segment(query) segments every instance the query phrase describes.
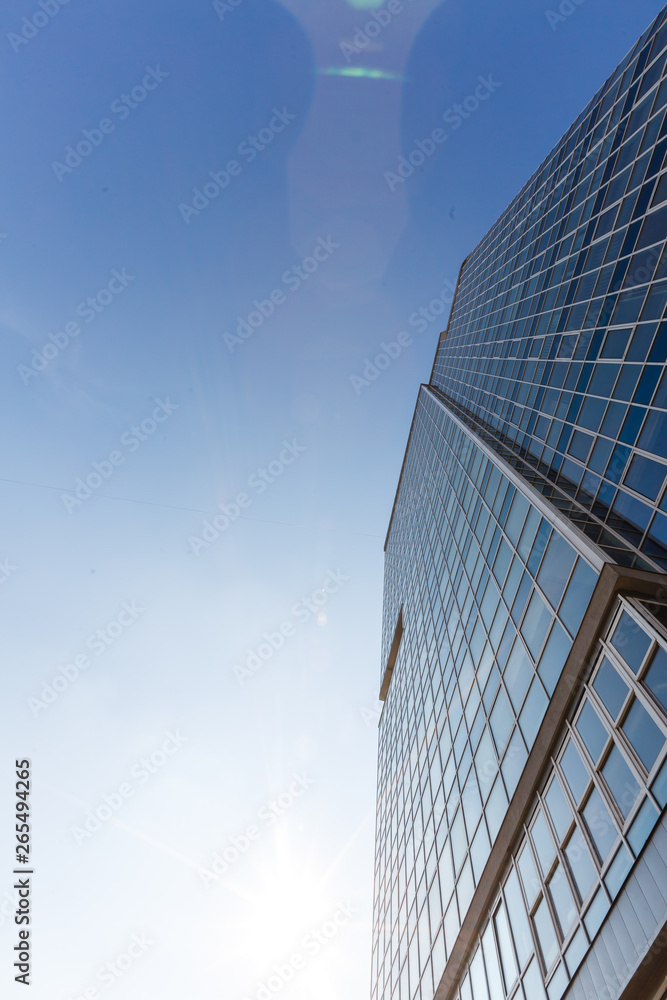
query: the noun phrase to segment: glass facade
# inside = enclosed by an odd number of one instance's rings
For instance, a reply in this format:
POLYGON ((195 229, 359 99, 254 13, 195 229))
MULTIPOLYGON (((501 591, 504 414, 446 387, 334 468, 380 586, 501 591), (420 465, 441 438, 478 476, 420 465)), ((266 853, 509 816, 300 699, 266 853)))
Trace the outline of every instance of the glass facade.
POLYGON ((459 1000, 487 1000, 496 996, 558 1000, 578 967, 667 803, 667 650, 660 634, 651 628, 632 604, 621 600, 600 648, 595 666, 550 763, 548 772, 502 880, 502 885, 458 993, 459 1000))
POLYGON ((666 14, 649 29, 489 233, 463 264, 448 327, 438 346, 431 382, 420 390, 386 541, 382 651, 386 700, 380 720, 372 1000, 434 1000, 459 1000, 558 999, 577 986, 577 977, 661 819, 667 803, 667 586, 660 587, 667 564, 667 318, 667 257, 662 257, 667 228, 666 14), (619 592, 607 605, 593 599, 609 566, 644 579, 649 596, 619 592), (580 672, 552 732, 547 710, 562 694, 564 668, 580 672), (498 863, 492 849, 501 832, 511 846, 498 863), (538 775, 526 793, 518 785, 525 772, 538 775), (586 641, 587 655, 572 654, 573 644, 586 641))
POLYGON ((616 70, 519 195, 464 263, 446 336, 439 345, 432 378, 433 385, 523 458, 569 502, 584 530, 618 559, 633 565, 632 553, 620 554, 625 547, 644 554, 643 565, 667 568, 667 378, 664 364, 667 357, 667 257, 663 251, 667 224, 667 106, 667 29, 661 17, 616 70))
POLYGON ((377 832, 377 995, 391 997, 402 976, 399 996, 413 997, 422 977, 438 979, 468 907, 596 583, 601 561, 583 535, 566 537, 567 521, 552 525, 537 506, 541 499, 487 453, 427 387, 422 387, 386 551, 384 652, 387 659, 400 610, 403 631, 381 724, 377 832))

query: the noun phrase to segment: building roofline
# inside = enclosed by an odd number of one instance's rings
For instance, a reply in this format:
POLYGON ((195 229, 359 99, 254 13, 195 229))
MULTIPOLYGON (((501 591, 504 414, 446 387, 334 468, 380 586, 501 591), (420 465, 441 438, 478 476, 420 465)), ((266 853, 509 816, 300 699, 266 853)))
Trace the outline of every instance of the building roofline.
POLYGON ((411 423, 400 472, 388 525, 384 543, 383 550, 385 553, 387 547, 401 485, 412 435, 414 429, 415 419, 420 399, 422 389, 428 388, 428 384, 422 382, 420 385, 411 423))

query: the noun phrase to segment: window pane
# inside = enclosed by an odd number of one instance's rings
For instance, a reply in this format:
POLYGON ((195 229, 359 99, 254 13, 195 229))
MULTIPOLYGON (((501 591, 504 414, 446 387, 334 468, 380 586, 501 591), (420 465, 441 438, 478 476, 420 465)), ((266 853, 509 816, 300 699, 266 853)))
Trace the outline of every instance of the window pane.
POLYGON ((562 961, 556 969, 548 985, 547 990, 549 1000, 560 1000, 568 984, 568 976, 562 961))
POLYGON ((650 666, 644 678, 644 682, 667 712, 667 653, 661 646, 652 661, 650 666))
POLYGON ((563 867, 559 863, 549 884, 549 888, 563 936, 566 936, 576 917, 577 912, 574 900, 563 867))
POLYGON ((505 690, 501 688, 497 699, 490 717, 490 723, 499 757, 502 755, 515 721, 505 690))
POLYGON ((659 814, 651 801, 646 799, 634 820, 628 832, 628 841, 636 856, 639 854, 649 836, 659 817, 659 814))
POLYGON ((533 904, 541 887, 541 883, 537 873, 530 846, 526 844, 520 854, 518 860, 518 866, 520 871, 525 894, 529 907, 533 904))
POLYGON ((538 678, 534 678, 519 719, 520 724, 527 746, 532 747, 549 702, 538 678))
POLYGON ((624 818, 627 818, 636 800, 640 790, 640 786, 622 755, 618 747, 614 746, 602 770, 604 778, 624 818))
POLYGON ((494 940, 493 930, 490 923, 483 934, 482 939, 490 996, 494 1000, 502 1000, 504 994, 497 952, 494 940))
POLYGON ((530 831, 542 871, 546 875, 552 863, 555 856, 556 850, 544 816, 541 810, 540 810, 535 821, 532 826, 530 831))
POLYGON ((505 683, 515 710, 518 714, 533 676, 533 669, 521 641, 517 639, 504 673, 505 683))
POLYGON ((577 827, 570 839, 565 850, 569 865, 582 900, 586 898, 596 880, 596 871, 583 835, 577 827))
POLYGON ((473 994, 474 1000, 488 1000, 489 995, 486 983, 483 961, 482 949, 480 945, 470 966, 470 975, 472 983, 473 994))
POLYGON ((587 699, 576 723, 576 727, 595 765, 598 761, 608 738, 608 733, 592 705, 587 699))
POLYGON ((628 685, 623 681, 618 672, 605 656, 593 685, 613 719, 616 720, 629 691, 628 685))
POLYGON ((500 954, 505 982, 506 992, 509 993, 510 989, 516 978, 518 973, 511 941, 511 937, 505 911, 502 904, 495 915, 495 922, 500 954))
POLYGON ((588 943, 583 929, 579 928, 572 940, 565 954, 565 959, 570 976, 573 976, 588 948, 588 943))
POLYGON ((538 577, 538 583, 553 607, 557 609, 575 560, 576 554, 567 541, 555 531, 549 543, 538 577))
POLYGON ((467 841, 463 816, 463 810, 460 808, 451 828, 451 841, 455 868, 458 873, 467 852, 467 841))
POLYGON ((574 743, 570 740, 560 761, 560 766, 566 779, 569 788, 577 805, 581 800, 590 780, 589 774, 574 743))
POLYGON ((552 920, 545 900, 543 898, 533 918, 542 954, 546 969, 550 969, 558 956, 559 952, 559 948, 552 920))
POLYGON ((601 925, 604 918, 609 908, 609 902, 602 886, 596 894, 584 918, 584 924, 588 933, 590 938, 592 939, 601 925))
POLYGON ((566 801, 558 780, 554 778, 545 797, 549 813, 558 837, 561 841, 567 832, 572 820, 572 813, 566 801))
POLYGON ((667 471, 667 466, 656 462, 643 456, 635 455, 625 476, 624 482, 632 489, 651 500, 656 500, 660 493, 667 471))
POLYGON ((592 792, 584 809, 583 814, 589 831, 597 849, 601 862, 605 861, 617 839, 617 830, 596 787, 592 792))
POLYGON ((530 1000, 545 1000, 545 992, 541 973, 536 958, 531 964, 524 977, 523 981, 525 996, 530 1000))
POLYGON ((665 739, 662 732, 639 701, 635 699, 621 727, 647 770, 651 770, 664 745, 665 739))
POLYGON ((635 674, 637 674, 650 645, 650 640, 648 636, 627 612, 623 612, 619 623, 614 632, 611 643, 635 674))
POLYGON ((559 612, 559 616, 572 636, 576 634, 598 579, 597 573, 580 558, 568 587, 559 612))
POLYGON ((521 628, 522 634, 530 651, 536 660, 553 617, 552 613, 545 604, 539 594, 535 592, 532 597, 521 628))
POLYGON ((538 673, 549 694, 553 693, 572 645, 572 641, 558 621, 556 621, 546 646, 540 658, 538 673))
POLYGON ((515 495, 509 515, 505 526, 505 530, 512 543, 516 545, 520 534, 529 505, 528 500, 519 491, 515 495))
POLYGON ((508 910, 508 914, 520 967, 523 967, 533 951, 533 945, 526 912, 516 873, 513 869, 504 886, 505 898, 508 910))
POLYGON ((613 899, 618 893, 632 865, 633 859, 626 846, 622 844, 607 872, 604 881, 613 899))

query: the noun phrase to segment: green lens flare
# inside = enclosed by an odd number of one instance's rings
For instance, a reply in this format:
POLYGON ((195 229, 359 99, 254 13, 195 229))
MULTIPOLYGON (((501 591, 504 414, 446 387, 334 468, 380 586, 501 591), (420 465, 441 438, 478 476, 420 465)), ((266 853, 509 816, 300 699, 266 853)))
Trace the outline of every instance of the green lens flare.
POLYGON ((370 69, 362 67, 351 67, 332 67, 321 69, 318 72, 323 75, 331 75, 338 76, 401 81, 406 81, 408 78, 402 75, 378 69, 370 69))

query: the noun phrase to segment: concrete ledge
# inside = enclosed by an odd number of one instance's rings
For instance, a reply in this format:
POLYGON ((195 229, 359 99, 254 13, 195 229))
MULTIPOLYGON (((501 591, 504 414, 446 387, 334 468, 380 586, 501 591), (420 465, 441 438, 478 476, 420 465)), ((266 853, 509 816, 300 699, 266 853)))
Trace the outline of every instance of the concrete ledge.
POLYGON ((400 608, 394 634, 380 690, 379 699, 384 702, 388 693, 399 648, 403 633, 402 607, 400 608))

